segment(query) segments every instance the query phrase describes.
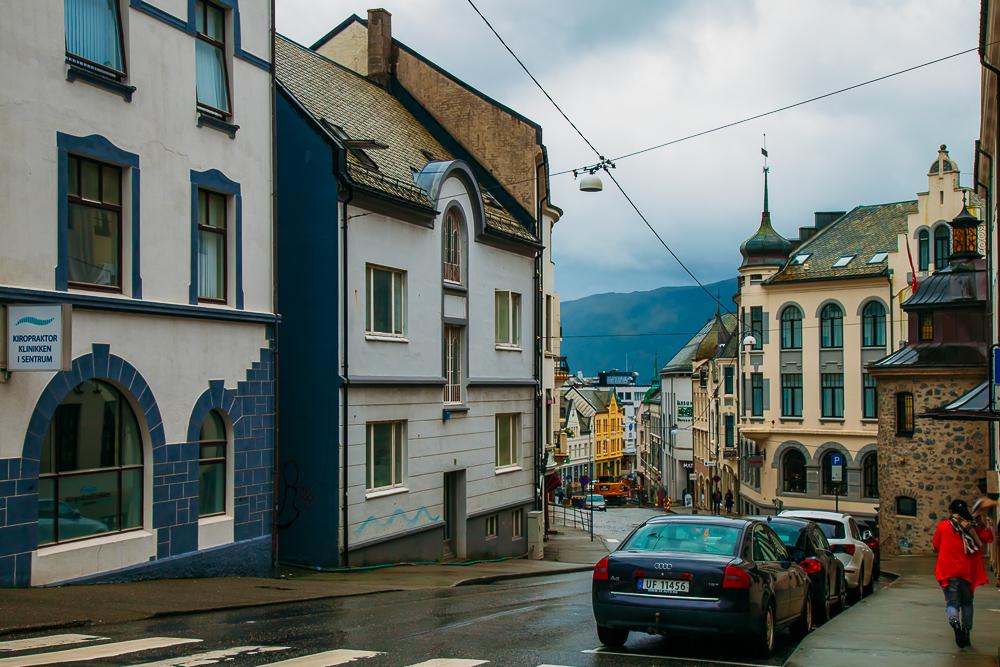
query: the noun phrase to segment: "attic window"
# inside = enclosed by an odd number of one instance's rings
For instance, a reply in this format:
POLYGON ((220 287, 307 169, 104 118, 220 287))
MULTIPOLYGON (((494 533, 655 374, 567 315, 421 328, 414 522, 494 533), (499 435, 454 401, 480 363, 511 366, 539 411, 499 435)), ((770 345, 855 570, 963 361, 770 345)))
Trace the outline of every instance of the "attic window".
POLYGON ((378 170, 379 168, 375 161, 364 151, 375 149, 387 149, 388 145, 372 139, 353 139, 346 133, 342 127, 331 122, 327 118, 323 118, 319 121, 328 131, 341 141, 350 153, 366 168, 370 170, 378 170))
POLYGON ((811 253, 803 253, 801 254, 797 254, 792 260, 790 264, 794 266, 803 265, 808 259, 811 255, 811 253))
POLYGON ((887 252, 878 252, 869 259, 868 264, 878 264, 886 261, 888 254, 887 252))
POLYGON ((841 257, 833 264, 833 268, 839 268, 846 267, 857 255, 846 255, 841 257))

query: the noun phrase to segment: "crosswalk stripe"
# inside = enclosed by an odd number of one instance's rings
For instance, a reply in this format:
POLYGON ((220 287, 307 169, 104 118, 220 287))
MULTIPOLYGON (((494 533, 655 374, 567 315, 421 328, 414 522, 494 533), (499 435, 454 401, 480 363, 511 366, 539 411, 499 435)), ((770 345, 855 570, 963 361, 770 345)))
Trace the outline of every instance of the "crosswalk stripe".
POLYGON ((378 652, 342 649, 338 649, 315 654, 308 655, 268 664, 262 667, 331 667, 337 665, 346 664, 357 660, 375 657, 382 654, 378 652))
POLYGON ((152 637, 143 639, 126 641, 30 655, 25 655, 0 659, 0 667, 29 667, 43 665, 96 660, 131 653, 189 643, 200 642, 200 639, 175 638, 167 637, 152 637))
POLYGON ((79 634, 59 634, 25 639, 0 642, 0 652, 9 652, 52 647, 85 642, 107 640, 107 637, 79 634))
POLYGON ((214 664, 242 655, 257 655, 270 652, 282 651, 291 648, 286 646, 239 646, 230 648, 210 651, 153 662, 143 663, 132 667, 197 667, 214 664))
POLYGON ((470 659, 453 659, 439 658, 425 661, 408 667, 475 667, 479 665, 487 664, 490 661, 470 659))

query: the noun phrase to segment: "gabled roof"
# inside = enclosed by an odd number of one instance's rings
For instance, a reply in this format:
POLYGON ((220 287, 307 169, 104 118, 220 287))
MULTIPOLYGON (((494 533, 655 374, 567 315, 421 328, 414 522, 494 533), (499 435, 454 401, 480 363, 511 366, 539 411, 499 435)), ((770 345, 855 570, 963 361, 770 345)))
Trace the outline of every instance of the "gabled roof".
POLYGON ((766 282, 773 283, 801 281, 847 279, 882 275, 887 270, 887 260, 872 264, 868 263, 878 252, 891 253, 897 252, 897 235, 907 231, 907 216, 917 212, 917 200, 857 207, 827 226, 792 252, 789 260, 782 269, 766 282), (839 267, 833 266, 842 258, 854 256, 846 265, 839 267), (804 263, 795 263, 795 257, 808 255, 804 263))
MULTIPOLYGON (((416 184, 414 177, 431 162, 450 161, 457 158, 392 93, 345 67, 280 35, 275 36, 275 77, 306 110, 348 146, 357 142, 373 142, 369 148, 348 150, 348 172, 356 186, 433 213, 435 206, 428 193, 416 184)), ((505 235, 533 243, 536 239, 495 199, 486 194, 482 186, 486 227, 505 235)))

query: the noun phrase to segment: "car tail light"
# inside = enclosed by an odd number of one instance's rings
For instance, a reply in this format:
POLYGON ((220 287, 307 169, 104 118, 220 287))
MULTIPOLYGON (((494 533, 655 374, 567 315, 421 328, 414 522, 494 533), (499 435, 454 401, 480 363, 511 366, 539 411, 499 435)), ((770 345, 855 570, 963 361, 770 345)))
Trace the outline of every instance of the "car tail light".
POLYGON ((608 557, 603 557, 596 565, 593 572, 593 581, 607 581, 609 577, 608 570, 608 565, 609 561, 608 557))
POLYGON ((832 549, 834 553, 841 552, 853 556, 856 551, 856 544, 851 543, 847 544, 832 545, 832 549))
POLYGON ((749 589, 752 583, 749 574, 743 569, 734 565, 727 565, 723 578, 723 589, 749 589))
POLYGON ((807 558, 800 562, 799 564, 807 574, 818 574, 822 569, 822 565, 816 558, 807 558))

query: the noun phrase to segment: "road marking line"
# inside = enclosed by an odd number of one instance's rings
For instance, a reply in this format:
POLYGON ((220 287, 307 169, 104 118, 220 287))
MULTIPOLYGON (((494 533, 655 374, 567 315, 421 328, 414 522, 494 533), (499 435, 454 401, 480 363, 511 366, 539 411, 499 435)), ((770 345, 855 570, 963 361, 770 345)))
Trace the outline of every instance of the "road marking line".
POLYGON ((673 660, 693 662, 707 662, 713 665, 730 665, 738 667, 774 667, 770 665, 756 663, 735 662, 720 660, 709 659, 702 657, 691 657, 632 653, 611 651, 601 648, 585 650, 580 652, 587 654, 610 655, 643 658, 659 660, 673 660))
POLYGON ((383 653, 378 652, 343 649, 339 649, 308 655, 268 664, 262 667, 330 667, 336 665, 346 664, 357 660, 375 657, 383 653))
POLYGON ((25 639, 0 642, 0 652, 9 652, 52 647, 85 642, 107 640, 107 637, 79 634, 59 634, 25 639))
POLYGON ((25 655, 0 659, 0 667, 29 667, 43 665, 96 660, 131 653, 202 641, 197 639, 162 637, 152 637, 143 639, 120 642, 31 655, 25 655))
POLYGON ((240 655, 257 655, 270 652, 282 651, 291 648, 286 646, 239 646, 230 648, 210 651, 153 662, 143 663, 132 667, 199 667, 229 660, 240 655))
POLYGON ((438 658, 407 666, 410 667, 475 667, 479 665, 487 664, 490 661, 470 659, 454 659, 438 658))

